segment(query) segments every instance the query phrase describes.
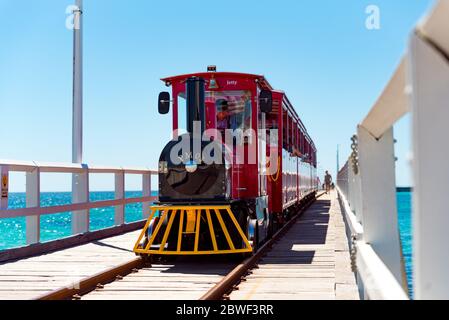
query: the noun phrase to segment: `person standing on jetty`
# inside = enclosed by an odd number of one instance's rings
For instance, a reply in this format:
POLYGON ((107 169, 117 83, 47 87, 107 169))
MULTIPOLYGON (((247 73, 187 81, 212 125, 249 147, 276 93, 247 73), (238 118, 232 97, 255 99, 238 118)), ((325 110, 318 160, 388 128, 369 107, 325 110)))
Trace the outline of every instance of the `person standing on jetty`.
POLYGON ((326 169, 325 173, 325 177, 324 178, 326 194, 328 194, 330 191, 330 189, 332 181, 332 177, 326 169))

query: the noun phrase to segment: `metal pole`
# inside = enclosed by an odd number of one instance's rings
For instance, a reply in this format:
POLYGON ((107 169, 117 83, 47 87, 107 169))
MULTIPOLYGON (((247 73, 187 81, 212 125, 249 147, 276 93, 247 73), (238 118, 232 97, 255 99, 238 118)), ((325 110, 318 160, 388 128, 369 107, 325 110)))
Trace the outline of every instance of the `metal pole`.
POLYGON ((339 161, 339 144, 337 144, 337 153, 336 157, 337 163, 337 169, 336 176, 338 176, 339 170, 340 172, 339 161))
MULTIPOLYGON (((72 135, 72 162, 80 165, 83 161, 83 81, 83 61, 82 57, 83 53, 82 43, 82 21, 83 9, 82 0, 76 0, 75 4, 77 8, 73 11, 74 17, 74 33, 73 56, 73 102, 72 135)), ((89 201, 89 176, 87 168, 81 173, 72 174, 72 203, 84 203, 89 201)), ((72 211, 72 234, 78 234, 89 231, 89 210, 72 211)))
POLYGON ((73 95, 72 140, 72 163, 82 163, 83 129, 83 79, 82 36, 82 0, 76 0, 76 5, 78 8, 74 13, 74 35, 73 58, 73 95))

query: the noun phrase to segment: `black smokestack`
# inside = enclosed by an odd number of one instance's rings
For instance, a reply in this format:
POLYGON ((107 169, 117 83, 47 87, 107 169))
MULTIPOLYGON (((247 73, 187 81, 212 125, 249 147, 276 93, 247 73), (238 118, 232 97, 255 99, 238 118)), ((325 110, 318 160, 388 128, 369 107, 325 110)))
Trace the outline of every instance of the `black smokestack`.
POLYGON ((194 121, 201 121, 201 134, 203 134, 205 130, 205 80, 201 78, 197 77, 191 77, 186 82, 187 109, 187 131, 193 136, 193 125, 194 121))

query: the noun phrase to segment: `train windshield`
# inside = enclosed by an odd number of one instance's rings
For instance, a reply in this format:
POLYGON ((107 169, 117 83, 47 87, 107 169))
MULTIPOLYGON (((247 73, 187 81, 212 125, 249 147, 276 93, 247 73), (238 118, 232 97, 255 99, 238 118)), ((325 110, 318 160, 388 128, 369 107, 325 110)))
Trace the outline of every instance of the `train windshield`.
POLYGON ((216 116, 216 128, 221 131, 228 129, 235 130, 239 129, 242 130, 246 130, 251 129, 251 91, 228 91, 216 92, 208 91, 206 94, 206 105, 214 108, 216 116))

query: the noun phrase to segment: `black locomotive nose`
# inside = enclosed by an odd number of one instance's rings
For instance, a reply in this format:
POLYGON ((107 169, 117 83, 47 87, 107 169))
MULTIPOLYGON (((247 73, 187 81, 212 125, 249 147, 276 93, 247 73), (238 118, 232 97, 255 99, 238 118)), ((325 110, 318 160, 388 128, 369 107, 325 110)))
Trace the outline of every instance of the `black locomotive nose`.
POLYGON ((217 149, 222 147, 220 142, 195 141, 187 133, 179 137, 179 140, 173 140, 166 145, 161 154, 159 161, 159 201, 163 203, 189 203, 199 201, 206 203, 209 202, 226 202, 230 197, 230 167, 226 165, 224 153, 216 156, 221 157, 221 161, 210 163, 202 161, 191 160, 183 157, 182 149, 178 149, 177 145, 181 139, 190 139, 190 144, 199 144, 202 151, 211 144, 216 144, 217 149))

